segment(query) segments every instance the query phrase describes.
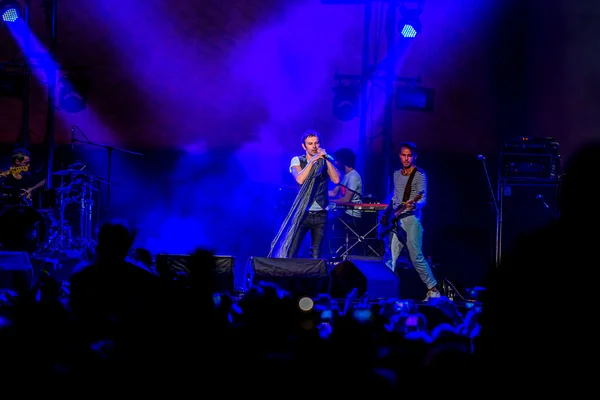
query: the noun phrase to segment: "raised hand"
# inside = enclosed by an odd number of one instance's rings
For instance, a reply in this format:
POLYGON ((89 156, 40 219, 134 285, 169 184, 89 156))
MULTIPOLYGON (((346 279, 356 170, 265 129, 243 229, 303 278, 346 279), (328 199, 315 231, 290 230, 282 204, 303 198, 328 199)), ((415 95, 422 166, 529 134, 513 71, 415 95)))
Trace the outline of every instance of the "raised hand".
POLYGON ((319 148, 315 157, 320 158, 326 158, 327 154, 326 150, 322 148, 319 148))

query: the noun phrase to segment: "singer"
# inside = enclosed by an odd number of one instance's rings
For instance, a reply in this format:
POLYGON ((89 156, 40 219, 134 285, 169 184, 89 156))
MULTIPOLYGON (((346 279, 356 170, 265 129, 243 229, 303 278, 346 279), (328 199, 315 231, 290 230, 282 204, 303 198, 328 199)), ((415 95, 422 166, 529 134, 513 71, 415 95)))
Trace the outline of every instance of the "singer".
POLYGON ((322 248, 328 223, 328 193, 329 181, 337 185, 340 181, 340 173, 332 162, 333 158, 320 145, 320 134, 313 130, 306 130, 302 136, 301 141, 305 154, 292 157, 289 170, 299 186, 299 191, 293 204, 288 214, 271 246, 269 257, 284 258, 293 258, 298 257, 299 250, 306 234, 310 232, 311 238, 310 257, 317 259, 322 257, 322 248))

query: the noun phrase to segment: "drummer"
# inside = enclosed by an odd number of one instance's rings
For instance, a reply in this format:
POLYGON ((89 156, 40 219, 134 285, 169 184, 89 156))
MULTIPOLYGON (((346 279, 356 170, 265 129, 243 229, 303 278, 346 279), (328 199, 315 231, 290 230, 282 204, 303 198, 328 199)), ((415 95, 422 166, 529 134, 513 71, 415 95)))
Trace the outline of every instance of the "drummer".
POLYGON ((0 172, 0 178, 2 197, 1 201, 5 204, 14 205, 23 203, 23 196, 29 188, 32 188, 37 183, 30 169, 31 155, 29 151, 22 148, 15 149, 11 157, 11 164, 9 168, 0 172))

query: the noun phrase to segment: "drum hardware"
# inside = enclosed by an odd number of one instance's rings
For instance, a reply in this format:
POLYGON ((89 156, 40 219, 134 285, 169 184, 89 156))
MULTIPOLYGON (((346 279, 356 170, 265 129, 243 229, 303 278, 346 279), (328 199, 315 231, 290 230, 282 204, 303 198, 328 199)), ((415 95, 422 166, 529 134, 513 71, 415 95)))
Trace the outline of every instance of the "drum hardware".
POLYGON ((92 219, 94 200, 93 199, 93 191, 100 191, 87 182, 81 185, 86 190, 82 190, 82 194, 80 202, 80 235, 78 243, 81 250, 86 249, 97 244, 92 237, 93 220, 92 219))
POLYGON ((143 153, 136 152, 103 144, 97 143, 90 141, 82 130, 77 125, 73 125, 72 130, 71 145, 75 145, 77 143, 93 146, 98 148, 102 148, 107 150, 107 180, 100 180, 108 185, 106 189, 106 196, 105 205, 106 209, 109 209, 110 205, 111 195, 111 184, 112 162, 112 156, 114 151, 120 152, 133 155, 143 156, 143 153), (80 139, 75 136, 75 129, 82 135, 84 139, 80 139))
POLYGON ((51 174, 59 176, 72 175, 70 176, 77 175, 89 175, 89 172, 81 170, 73 169, 65 169, 67 170, 62 170, 56 171, 51 174))
POLYGON ((87 172, 83 172, 79 170, 68 169, 57 171, 53 174, 70 177, 70 182, 65 183, 55 189, 56 195, 58 199, 58 225, 56 235, 47 244, 43 249, 44 252, 64 254, 69 254, 73 252, 85 253, 87 250, 96 245, 92 235, 93 229, 93 219, 94 193, 100 191, 89 181, 101 179, 94 177, 87 172), (65 216, 66 207, 71 204, 77 204, 79 217, 79 230, 78 235, 73 235, 72 227, 68 222, 65 216))
POLYGON ((86 164, 77 161, 74 163, 69 165, 68 168, 68 169, 81 170, 86 167, 86 164))
MULTIPOLYGON (((0 248, 19 248, 38 255, 66 255, 75 252, 87 253, 96 243, 93 238, 93 221, 94 195, 101 191, 93 184, 97 182, 107 184, 106 208, 109 209, 112 165, 111 160, 114 151, 143 156, 144 154, 91 142, 87 138, 80 140, 72 136, 72 144, 79 143, 107 149, 108 159, 107 179, 99 178, 84 170, 87 165, 77 161, 64 169, 55 171, 50 174, 60 177, 60 186, 38 191, 35 200, 26 205, 22 203, 24 196, 16 196, 8 190, 11 188, 0 186, 0 207, 4 204, 8 207, 0 211, 0 248), (79 232, 75 232, 77 224, 69 223, 65 214, 68 205, 76 205, 79 216, 79 232), (15 225, 17 230, 13 233, 15 225)), ((0 172, 6 174, 27 171, 30 166, 23 166, 0 172)))
MULTIPOLYGON (((61 177, 62 184, 58 187, 39 191, 31 190, 36 196, 35 202, 20 193, 16 194, 14 189, 0 184, 0 203, 3 207, 0 211, 0 249, 12 251, 25 251, 36 256, 50 255, 71 258, 86 252, 97 244, 93 239, 93 220, 94 194, 100 190, 94 186, 94 182, 107 182, 102 179, 93 176, 88 172, 82 170, 86 166, 80 163, 70 164, 68 169, 59 170, 51 173, 61 177), (79 232, 75 232, 75 226, 67 220, 65 213, 67 206, 74 204, 77 208, 79 232)), ((44 180, 33 188, 38 189, 46 181, 44 180)))

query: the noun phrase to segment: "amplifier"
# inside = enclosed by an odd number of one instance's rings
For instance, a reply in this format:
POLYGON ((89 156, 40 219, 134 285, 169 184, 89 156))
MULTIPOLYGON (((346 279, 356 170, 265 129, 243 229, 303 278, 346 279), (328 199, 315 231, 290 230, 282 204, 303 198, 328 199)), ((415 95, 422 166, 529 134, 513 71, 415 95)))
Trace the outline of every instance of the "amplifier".
POLYGON ((560 145, 553 138, 547 137, 517 137, 506 141, 503 145, 503 152, 521 154, 531 154, 548 155, 559 156, 560 152, 560 145))
POLYGON ((560 163, 559 144, 551 138, 520 137, 504 143, 503 150, 500 154, 499 171, 501 178, 517 178, 530 179, 557 180, 560 173, 560 163))
POLYGON ((560 173, 560 157, 551 155, 506 153, 501 153, 500 160, 500 174, 502 178, 523 178, 534 179, 557 180, 560 173))

